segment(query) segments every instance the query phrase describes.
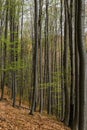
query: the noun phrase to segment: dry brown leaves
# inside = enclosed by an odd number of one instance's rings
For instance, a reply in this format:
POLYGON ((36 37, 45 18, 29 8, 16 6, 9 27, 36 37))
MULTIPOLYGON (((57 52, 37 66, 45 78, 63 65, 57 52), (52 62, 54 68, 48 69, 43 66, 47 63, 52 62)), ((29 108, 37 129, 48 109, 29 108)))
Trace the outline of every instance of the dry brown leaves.
POLYGON ((29 112, 30 111, 26 109, 22 109, 14 108, 11 106, 11 101, 10 100, 6 101, 0 102, 0 130, 71 130, 62 123, 50 118, 50 117, 45 116, 38 114, 40 113, 34 113, 36 114, 32 116, 28 114, 29 112))

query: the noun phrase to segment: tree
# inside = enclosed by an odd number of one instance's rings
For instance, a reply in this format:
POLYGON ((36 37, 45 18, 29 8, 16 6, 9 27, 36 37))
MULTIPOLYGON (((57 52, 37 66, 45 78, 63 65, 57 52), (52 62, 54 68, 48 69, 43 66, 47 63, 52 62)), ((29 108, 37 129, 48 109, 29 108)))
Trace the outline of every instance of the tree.
POLYGON ((43 84, 42 73, 42 34, 41 36, 42 32, 42 12, 43 0, 39 0, 39 15, 38 24, 39 32, 38 39, 38 43, 40 47, 40 111, 42 114, 43 108, 43 88, 41 86, 42 82, 43 84))
POLYGON ((35 40, 33 47, 34 47, 33 50, 33 91, 32 104, 30 114, 33 114, 36 109, 37 99, 37 94, 38 80, 38 9, 37 0, 34 0, 34 10, 35 14, 34 23, 34 40, 35 38, 34 42, 35 40))
POLYGON ((77 28, 78 32, 77 36, 78 40, 78 44, 79 58, 80 61, 78 62, 80 63, 79 66, 80 71, 79 78, 79 130, 86 130, 87 128, 87 115, 86 117, 87 113, 86 115, 87 111, 87 100, 86 102, 87 98, 87 86, 86 88, 87 84, 87 70, 86 72, 87 68, 87 60, 86 62, 87 56, 85 48, 84 37, 84 30, 83 26, 84 28, 84 23, 85 9, 85 0, 83 1, 84 0, 80 0, 79 2, 78 0, 78 15, 77 28))
POLYGON ((68 36, 69 32, 69 26, 67 22, 68 18, 67 10, 66 1, 65 3, 65 18, 64 33, 64 81, 65 95, 65 113, 64 120, 65 124, 69 125, 67 124, 69 124, 70 110, 70 92, 69 94, 70 90, 70 89, 68 85, 68 52, 69 38, 68 36))

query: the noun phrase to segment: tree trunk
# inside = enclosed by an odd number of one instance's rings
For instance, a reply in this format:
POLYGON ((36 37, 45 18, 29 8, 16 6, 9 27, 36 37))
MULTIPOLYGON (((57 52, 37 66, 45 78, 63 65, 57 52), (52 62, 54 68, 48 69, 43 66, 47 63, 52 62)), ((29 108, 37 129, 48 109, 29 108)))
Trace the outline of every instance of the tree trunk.
POLYGON ((33 75, 33 91, 32 104, 30 114, 33 114, 36 109, 37 101, 37 94, 38 80, 38 19, 37 21, 38 17, 38 9, 37 0, 34 0, 34 4, 35 8, 34 7, 35 11, 34 9, 35 13, 34 26, 34 30, 35 38, 34 36, 35 39, 34 48, 33 52, 34 50, 33 59, 33 72, 34 70, 33 75))
POLYGON ((70 110, 70 89, 68 83, 68 51, 69 39, 68 35, 69 31, 68 33, 69 27, 67 22, 68 18, 68 17, 66 9, 66 3, 65 6, 65 18, 64 33, 64 82, 65 96, 65 114, 64 121, 67 126, 69 124, 70 110))
POLYGON ((87 128, 87 56, 85 47, 84 38, 84 25, 85 9, 85 0, 79 0, 78 3, 78 15, 77 28, 78 36, 77 34, 78 40, 78 46, 79 54, 80 66, 80 70, 79 85, 79 130, 86 130, 87 128))

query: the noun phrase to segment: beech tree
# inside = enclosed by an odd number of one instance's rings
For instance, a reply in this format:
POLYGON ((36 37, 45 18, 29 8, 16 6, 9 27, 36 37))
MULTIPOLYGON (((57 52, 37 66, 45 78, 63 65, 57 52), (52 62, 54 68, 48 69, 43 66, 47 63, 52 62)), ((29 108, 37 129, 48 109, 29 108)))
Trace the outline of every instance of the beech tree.
POLYGON ((85 12, 84 7, 85 9, 85 1, 80 0, 79 2, 78 0, 78 20, 77 24, 78 36, 77 35, 78 39, 78 47, 79 55, 80 65, 79 69, 80 68, 79 83, 79 130, 83 130, 81 129, 85 130, 87 127, 87 122, 86 124, 87 120, 86 112, 87 106, 86 100, 87 96, 87 92, 86 88, 87 82, 87 70, 86 72, 87 68, 87 62, 86 60, 87 56, 85 48, 84 35, 84 27, 83 29, 84 25, 85 12))
POLYGON ((35 10, 34 8, 35 13, 34 24, 34 37, 35 35, 34 40, 35 38, 34 42, 35 40, 33 47, 34 47, 33 50, 34 50, 33 55, 33 93, 32 102, 32 106, 30 114, 34 114, 32 113, 36 110, 37 100, 37 94, 38 80, 38 18, 37 20, 38 14, 38 9, 37 0, 34 0, 34 6, 35 10))

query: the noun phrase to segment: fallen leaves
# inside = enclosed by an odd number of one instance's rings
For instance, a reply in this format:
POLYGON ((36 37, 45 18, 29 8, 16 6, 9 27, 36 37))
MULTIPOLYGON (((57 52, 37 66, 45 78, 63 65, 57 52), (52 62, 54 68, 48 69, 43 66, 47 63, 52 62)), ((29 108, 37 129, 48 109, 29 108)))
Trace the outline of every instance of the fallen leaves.
POLYGON ((36 114, 32 116, 28 114, 29 112, 29 110, 27 109, 23 109, 13 108, 11 105, 11 101, 10 100, 6 101, 0 102, 0 130, 71 130, 62 123, 52 119, 46 116, 42 115, 38 114, 40 113, 34 113, 36 114))

